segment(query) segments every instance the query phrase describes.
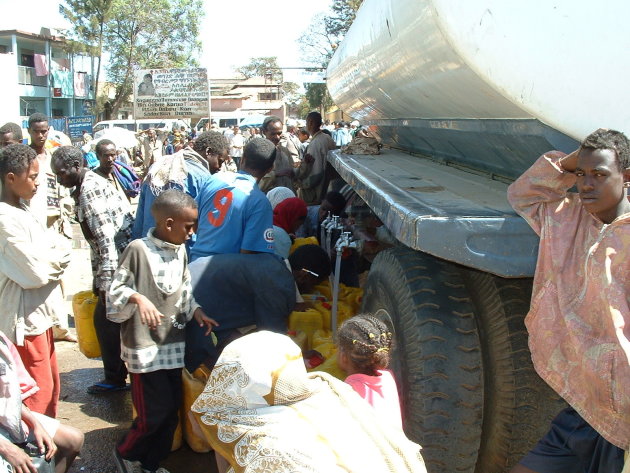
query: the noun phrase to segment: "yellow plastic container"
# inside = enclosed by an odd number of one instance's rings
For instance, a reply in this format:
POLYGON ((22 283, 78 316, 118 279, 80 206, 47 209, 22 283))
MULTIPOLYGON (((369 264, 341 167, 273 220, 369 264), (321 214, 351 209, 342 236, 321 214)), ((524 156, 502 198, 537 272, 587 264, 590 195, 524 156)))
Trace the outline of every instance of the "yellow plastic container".
POLYGON ((311 237, 300 238, 296 238, 293 243, 290 249, 290 253, 288 254, 291 254, 298 248, 305 245, 319 245, 319 241, 318 240, 315 236, 311 236, 311 237))
POLYGON ((313 349, 319 352, 324 357, 325 361, 320 365, 307 371, 309 372, 322 371, 327 373, 343 381, 347 376, 345 372, 338 367, 337 362, 337 347, 333 341, 331 332, 327 330, 317 330, 313 335, 313 349))
POLYGON ((182 415, 180 411, 179 416, 179 421, 175 431, 171 448, 171 451, 175 451, 179 449, 183 444, 182 420, 182 415))
POLYGON ((203 391, 209 377, 209 371, 204 367, 200 367, 192 374, 184 368, 182 371, 183 393, 182 419, 183 429, 183 435, 186 442, 193 451, 199 453, 206 453, 213 450, 207 439, 195 434, 189 415, 191 407, 197 398, 203 391))
POLYGON ((331 341, 317 346, 313 348, 323 355, 325 359, 324 363, 312 369, 308 370, 309 372, 322 371, 327 373, 343 381, 347 376, 345 372, 338 367, 336 354, 337 352, 337 348, 331 341))
POLYGON ((97 299, 90 290, 77 293, 73 296, 72 303, 78 340, 79 348, 84 355, 89 358, 97 358, 101 356, 101 352, 94 325, 93 317, 97 299))
MULTIPOLYGON (((313 349, 317 349, 318 346, 326 344, 333 344, 332 333, 330 330, 322 329, 323 330, 318 330, 314 332, 312 342, 313 349)), ((326 358, 328 356, 320 351, 326 358)))
POLYGON ((313 305, 315 309, 319 311, 322 315, 323 329, 330 331, 331 327, 331 308, 332 306, 330 302, 315 301, 313 305))
POLYGON ((331 358, 336 356, 337 348, 331 341, 328 341, 313 347, 313 349, 321 353, 323 357, 327 360, 331 358))
POLYGON ((363 294, 363 290, 360 288, 346 287, 342 294, 340 293, 339 299, 349 305, 354 315, 360 312, 363 294))
POLYGON ((307 350, 308 338, 305 332, 301 331, 295 331, 289 330, 288 335, 300 348, 303 353, 307 350))
POLYGON ((332 301, 332 294, 330 285, 328 281, 324 281, 324 282, 318 285, 314 286, 314 291, 318 292, 325 297, 330 301, 332 301))
MULTIPOLYGON (((318 302, 320 301, 314 303, 314 308, 320 312, 322 316, 322 329, 330 331, 332 327, 332 302, 318 302)), ((356 313, 351 305, 340 299, 337 304, 337 327, 339 327, 343 322, 351 317, 356 313)))
MULTIPOLYGON (((183 442, 182 427, 182 412, 178 412, 179 420, 176 430, 174 434, 173 440, 171 448, 171 452, 178 450, 182 446, 183 442)), ((137 412, 134 405, 132 403, 132 419, 135 419, 137 416, 137 412)))
POLYGON ((307 337, 307 349, 312 348, 312 339, 314 332, 323 328, 323 323, 321 313, 315 309, 310 308, 303 312, 297 311, 292 312, 289 316, 289 330, 294 331, 301 331, 305 333, 307 337))
POLYGON ((88 290, 89 291, 83 291, 76 293, 73 297, 72 301, 73 311, 78 311, 77 307, 80 307, 81 303, 86 299, 95 297, 92 291, 88 290))
POLYGON ((323 363, 310 371, 322 371, 327 373, 343 381, 347 376, 345 372, 339 368, 337 362, 336 355, 330 358, 329 358, 323 363))
POLYGON ((354 315, 354 311, 350 305, 341 300, 337 303, 337 328, 346 320, 350 318, 354 315))

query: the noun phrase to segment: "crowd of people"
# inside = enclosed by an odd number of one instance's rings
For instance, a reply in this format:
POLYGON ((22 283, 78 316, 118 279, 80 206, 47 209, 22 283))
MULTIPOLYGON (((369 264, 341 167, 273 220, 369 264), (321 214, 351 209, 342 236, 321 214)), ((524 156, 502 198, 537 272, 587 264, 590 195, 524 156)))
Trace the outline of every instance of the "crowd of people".
MULTIPOLYGON (((115 172, 119 150, 114 142, 101 138, 93 148, 99 165, 90 169, 85 154, 75 146, 57 147, 52 154, 44 145, 49 125, 45 116, 35 114, 29 118, 30 146, 22 144, 21 130, 6 126, 1 128, 0 175, 2 186, 0 236, 5 257, 0 265, 0 296, 9 312, 0 325, 8 352, 18 353, 31 384, 16 379, 10 389, 28 388, 23 404, 13 397, 15 414, 24 427, 0 445, 0 453, 16 468, 32 471, 26 452, 19 448, 29 433, 46 457, 57 456, 57 471, 66 471, 83 443, 82 433, 55 422, 60 386, 52 328, 63 312, 62 280, 70 259, 69 219, 75 219, 91 249, 93 291, 97 298, 93 321, 101 350, 104 378, 86 389, 90 394, 101 395, 130 388, 137 413, 129 431, 114 448, 114 461, 121 472, 164 472, 160 465, 170 450, 182 401, 182 370, 224 363, 226 350, 253 327, 266 338, 272 332, 286 337, 288 316, 300 304, 309 304, 300 297, 331 274, 330 256, 318 245, 304 245, 289 255, 290 244, 300 228, 315 234, 326 209, 342 212, 346 200, 337 192, 327 192, 326 154, 336 146, 329 134, 322 132, 322 117, 315 111, 306 118, 308 133, 284 125, 278 117, 267 117, 260 130, 245 137, 237 126, 228 137, 217 131, 202 132, 180 149, 165 149, 157 156, 153 147, 154 132, 147 133, 149 157, 134 213, 128 190, 115 172), (73 214, 68 216, 62 199, 71 199, 73 214)), ((340 362, 354 378, 353 388, 376 409, 375 420, 362 420, 388 429, 392 419, 379 411, 396 414, 394 439, 374 447, 403 471, 424 471, 418 447, 403 437, 398 395, 391 375, 385 380, 388 395, 379 402, 381 371, 387 368, 392 335, 380 321, 367 316, 349 322, 339 332, 349 334, 340 362), (379 332, 375 342, 362 327, 379 332), (364 357, 374 351, 373 361, 364 357)), ((347 393, 340 395, 334 379, 325 380, 333 386, 327 403, 341 409, 347 393)), ((228 462, 243 461, 223 451, 216 452, 221 472, 228 462)), ((287 454, 286 465, 308 463, 305 451, 300 459, 287 454)), ((197 419, 201 430, 208 424, 205 413, 197 419)), ((307 379, 304 363, 301 383, 323 382, 307 379)), ((333 456, 316 460, 330 467, 333 456)), ((357 461, 356 455, 348 456, 349 465, 357 461)))
MULTIPOLYGON (((67 201, 71 201, 75 219, 91 249, 94 293, 97 297, 94 323, 102 354, 104 377, 87 391, 98 396, 131 388, 137 416, 113 452, 119 472, 167 472, 160 465, 170 450, 182 400, 182 368, 192 372, 201 364, 213 368, 205 390, 191 407, 197 434, 206 437, 215 449, 219 471, 256 469, 266 464, 269 471, 426 471, 418 446, 405 438, 396 382, 388 370, 394 336, 380 320, 367 313, 350 318, 338 329, 337 363, 347 374, 346 384, 324 373, 307 373, 299 348, 286 336, 289 313, 310 304, 301 297, 331 275, 331 257, 318 245, 304 245, 290 252, 295 235, 316 236, 327 213, 341 214, 349 203, 342 193, 332 190, 326 160, 329 151, 346 144, 353 125, 336 124, 333 133, 323 127, 321 114, 312 111, 306 118, 306 130, 269 116, 257 130, 204 131, 156 154, 151 133, 144 177, 138 185, 137 211, 133 212, 127 188, 114 173, 118 151, 112 140, 99 140, 94 149, 99 165, 90 170, 81 149, 63 145, 52 153, 44 146, 48 129, 47 117, 37 113, 29 118, 30 146, 21 144, 21 129, 9 124, 0 128, 0 245, 0 294, 5 314, 0 320, 0 370, 5 394, 0 415, 0 455, 19 472, 35 471, 22 445, 31 440, 46 458, 56 457, 56 471, 66 471, 84 443, 82 433, 55 420, 60 386, 52 327, 66 328, 62 281, 70 259, 67 201)), ((622 133, 598 129, 570 155, 546 153, 508 189, 509 201, 541 237, 532 308, 527 319, 533 360, 540 375, 572 405, 555 419, 551 431, 514 469, 514 473, 573 471, 620 473, 624 463, 622 444, 630 435, 623 408, 627 407, 627 363, 626 335, 628 266, 626 262, 630 144, 622 133), (605 320, 615 320, 615 329, 595 330, 605 320), (552 329, 570 324, 570 337, 552 329), (567 192, 575 184, 579 194, 567 192)))

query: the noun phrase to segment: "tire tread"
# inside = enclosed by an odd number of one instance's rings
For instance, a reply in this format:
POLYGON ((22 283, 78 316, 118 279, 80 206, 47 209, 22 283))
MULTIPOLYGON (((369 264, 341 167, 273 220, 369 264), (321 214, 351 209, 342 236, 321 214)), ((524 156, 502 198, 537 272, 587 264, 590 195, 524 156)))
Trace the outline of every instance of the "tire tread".
POLYGON ((367 281, 363 310, 369 312, 385 309, 390 313, 397 341, 394 356, 398 361, 394 369, 402 396, 406 432, 411 439, 423 446, 422 453, 430 473, 449 473, 454 472, 473 473, 481 440, 483 397, 483 371, 473 307, 461 275, 448 263, 403 247, 382 251, 374 261, 367 281))

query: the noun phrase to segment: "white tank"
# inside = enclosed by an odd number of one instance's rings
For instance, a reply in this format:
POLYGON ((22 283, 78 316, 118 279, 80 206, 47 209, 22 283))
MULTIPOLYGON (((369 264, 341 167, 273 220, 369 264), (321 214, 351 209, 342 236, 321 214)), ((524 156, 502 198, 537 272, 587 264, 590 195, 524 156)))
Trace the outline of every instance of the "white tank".
POLYGON ((630 1, 614 0, 596 3, 584 0, 535 0, 527 2, 511 0, 365 0, 351 28, 330 62, 327 73, 328 88, 336 104, 354 118, 372 125, 385 141, 395 146, 469 164, 508 176, 516 175, 540 153, 552 147, 569 151, 585 136, 601 126, 630 132, 630 96, 628 86, 630 74, 628 20, 630 16, 630 1))

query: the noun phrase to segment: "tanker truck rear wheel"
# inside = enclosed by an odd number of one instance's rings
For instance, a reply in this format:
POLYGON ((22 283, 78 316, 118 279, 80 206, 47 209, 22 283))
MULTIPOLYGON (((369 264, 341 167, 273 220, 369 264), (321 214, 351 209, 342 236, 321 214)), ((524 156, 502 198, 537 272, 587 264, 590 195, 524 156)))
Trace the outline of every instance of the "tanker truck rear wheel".
POLYGON ((485 273, 478 273, 416 251, 401 247, 383 251, 374 261, 366 283, 363 311, 375 313, 392 327, 397 341, 391 367, 395 374, 401 395, 405 433, 423 447, 422 453, 429 473, 504 473, 548 430, 550 418, 562 408, 562 404, 536 375, 531 365, 523 319, 528 307, 528 282, 504 280, 485 273))
POLYGON ((490 473, 507 471, 519 461, 548 430, 552 419, 567 405, 537 374, 532 364, 524 318, 528 311, 531 294, 531 279, 505 279, 478 271, 462 269, 463 279, 474 305, 481 345, 484 370, 484 411, 482 431, 483 435, 477 463, 477 471, 490 473))
POLYGON ((363 307, 364 311, 374 312, 391 325, 395 334, 396 344, 393 354, 393 366, 402 400, 405 431, 410 438, 422 446, 422 451, 429 473, 473 473, 481 441, 483 404, 483 383, 482 360, 472 304, 464 286, 460 273, 451 265, 440 260, 406 249, 396 248, 381 252, 373 262, 367 281, 363 307))

